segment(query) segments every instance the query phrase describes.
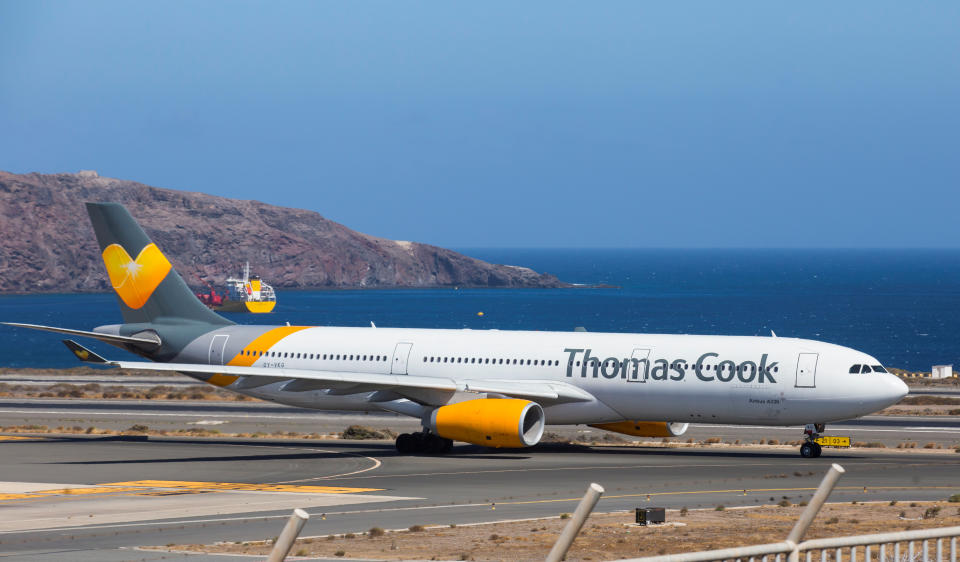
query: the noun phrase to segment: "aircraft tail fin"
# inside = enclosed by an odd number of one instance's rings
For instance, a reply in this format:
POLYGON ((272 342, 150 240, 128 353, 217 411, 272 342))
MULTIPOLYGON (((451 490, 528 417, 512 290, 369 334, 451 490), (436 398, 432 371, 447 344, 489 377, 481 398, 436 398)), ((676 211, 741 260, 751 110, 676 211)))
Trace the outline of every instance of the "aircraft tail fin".
POLYGON ((216 314, 199 301, 157 246, 150 239, 126 209, 118 203, 86 203, 86 207, 99 244, 110 282, 118 298, 124 322, 128 324, 164 322, 204 324, 213 326, 228 325, 233 323, 216 314))

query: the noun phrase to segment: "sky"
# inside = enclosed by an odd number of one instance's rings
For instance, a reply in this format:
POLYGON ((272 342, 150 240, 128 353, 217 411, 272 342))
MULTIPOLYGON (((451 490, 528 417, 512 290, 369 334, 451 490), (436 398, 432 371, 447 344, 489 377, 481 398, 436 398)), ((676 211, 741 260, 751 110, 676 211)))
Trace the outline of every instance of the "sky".
POLYGON ((153 185, 314 210, 351 228, 374 235, 452 247, 960 247, 955 215, 960 203, 960 2, 482 2, 0 2, 0 169, 15 172, 69 173, 83 169, 153 185))

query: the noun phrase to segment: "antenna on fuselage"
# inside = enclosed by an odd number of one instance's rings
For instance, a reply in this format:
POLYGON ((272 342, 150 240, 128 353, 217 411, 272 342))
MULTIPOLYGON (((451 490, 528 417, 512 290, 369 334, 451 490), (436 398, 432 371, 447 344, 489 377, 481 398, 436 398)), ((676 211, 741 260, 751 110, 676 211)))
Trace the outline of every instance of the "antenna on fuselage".
POLYGON ((582 326, 576 326, 573 331, 576 332, 587 332, 586 328, 582 326))
POLYGON ((370 322, 371 328, 376 328, 376 327, 373 321, 370 322))
POLYGON ((777 336, 773 330, 771 328, 771 337, 772 337, 776 338, 777 336))

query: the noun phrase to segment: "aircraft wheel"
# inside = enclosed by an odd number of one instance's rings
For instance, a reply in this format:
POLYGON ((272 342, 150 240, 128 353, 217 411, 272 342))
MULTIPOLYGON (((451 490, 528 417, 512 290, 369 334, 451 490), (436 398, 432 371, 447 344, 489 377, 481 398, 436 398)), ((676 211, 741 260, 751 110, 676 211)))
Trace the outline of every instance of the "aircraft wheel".
POLYGON ((453 444, 453 440, 434 435, 434 443, 431 449, 431 453, 438 454, 447 454, 451 452, 453 444))
POLYGON ((416 438, 412 434, 404 433, 398 436, 395 443, 397 451, 401 454, 410 454, 415 452, 417 448, 416 438))
POLYGON ((800 455, 805 458, 812 458, 816 456, 816 450, 814 446, 818 444, 810 442, 804 442, 800 447, 800 455))
POLYGON ((814 457, 820 457, 822 453, 822 446, 818 443, 815 442, 811 444, 814 446, 814 457))
POLYGON ((443 438, 433 434, 425 434, 423 452, 430 454, 441 454, 444 446, 443 438))

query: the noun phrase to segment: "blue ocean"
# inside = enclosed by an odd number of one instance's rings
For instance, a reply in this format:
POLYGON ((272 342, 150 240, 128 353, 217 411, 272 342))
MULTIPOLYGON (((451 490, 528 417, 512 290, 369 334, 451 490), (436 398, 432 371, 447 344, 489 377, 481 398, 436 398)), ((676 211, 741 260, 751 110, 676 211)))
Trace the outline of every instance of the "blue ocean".
MULTIPOLYGON (((269 315, 229 314, 238 323, 296 324, 401 327, 544 330, 572 330, 579 325, 590 331, 749 335, 776 335, 817 339, 852 347, 874 355, 889 367, 928 371, 933 364, 960 363, 960 250, 765 250, 665 249, 461 249, 462 252, 492 262, 530 267, 569 282, 590 285, 607 284, 616 288, 532 289, 427 289, 303 291, 278 291, 278 306, 269 315)), ((26 322, 84 329, 121 322, 113 294, 0 296, 0 321, 26 322)), ((70 367, 78 364, 56 335, 0 326, 0 367, 70 367)), ((111 346, 94 342, 92 347, 110 358, 127 356, 111 346)))

